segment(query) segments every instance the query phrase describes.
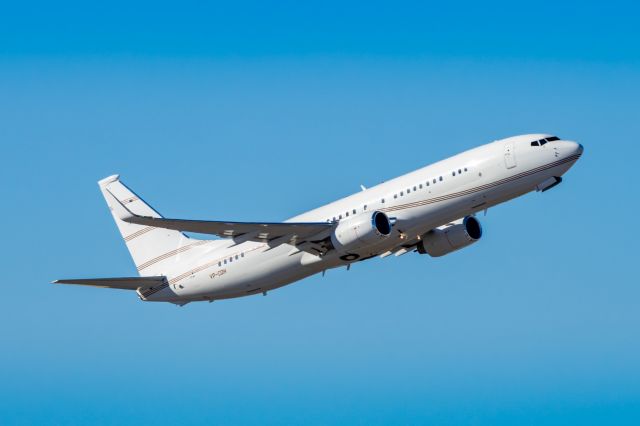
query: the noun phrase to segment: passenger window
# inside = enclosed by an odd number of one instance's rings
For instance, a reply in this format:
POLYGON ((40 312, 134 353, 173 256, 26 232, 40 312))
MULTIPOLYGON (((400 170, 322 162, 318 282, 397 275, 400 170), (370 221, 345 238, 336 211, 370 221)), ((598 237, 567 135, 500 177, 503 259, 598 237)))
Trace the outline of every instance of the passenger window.
POLYGON ((342 219, 342 215, 339 215, 339 219, 342 219))
POLYGON ((440 181, 443 181, 443 177, 441 175, 439 178, 440 181))
POLYGON ((227 264, 227 260, 225 258, 224 262, 225 266, 227 264))
POLYGON ((433 184, 436 184, 436 180, 434 177, 433 182, 433 184))
POLYGON ((235 255, 235 259, 238 260, 239 258, 239 256, 237 255, 235 255))
POLYGON ((394 199, 397 199, 397 194, 394 194, 394 199))
POLYGON ((402 190, 400 193, 400 196, 403 196, 404 194, 404 193, 402 190))
POLYGON ((407 194, 408 194, 412 191, 411 190, 409 187, 407 190, 407 194))
POLYGON ((452 176, 456 177, 454 176, 456 176, 456 172, 454 170, 452 173, 452 176))
POLYGON ((430 182, 428 180, 426 183, 426 186, 430 186, 430 182))
POLYGON ((418 189, 417 188, 415 185, 413 188, 414 192, 418 189))
POLYGON ((461 169, 458 169, 458 173, 461 174, 462 173, 461 169))
POLYGON ((464 171, 465 172, 469 171, 468 170, 465 166, 464 171))
POLYGON ((222 262, 218 262, 218 267, 221 267, 222 266, 222 262))
POLYGON ((422 189, 423 187, 423 185, 421 184, 419 184, 419 188, 422 189))
POLYGON ((367 210, 367 205, 364 205, 363 210, 367 211, 365 210, 367 210))
POLYGON ((355 214, 356 214, 356 209, 353 209, 352 213, 355 214))
POLYGON ((349 212, 346 212, 346 217, 350 216, 349 215, 349 212))
POLYGON ((383 197, 381 200, 381 203, 385 204, 383 203, 385 203, 385 199, 383 197))
POLYGON ((241 253, 241 257, 244 257, 244 253, 241 253))

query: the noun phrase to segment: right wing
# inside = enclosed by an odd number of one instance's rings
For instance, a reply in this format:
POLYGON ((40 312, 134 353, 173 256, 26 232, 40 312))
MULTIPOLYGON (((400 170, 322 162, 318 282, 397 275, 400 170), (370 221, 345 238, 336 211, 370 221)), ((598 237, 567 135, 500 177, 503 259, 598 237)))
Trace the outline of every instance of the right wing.
POLYGON ((130 210, 107 189, 106 191, 113 199, 112 207, 117 216, 124 222, 185 232, 191 232, 215 235, 224 238, 232 238, 238 243, 245 241, 253 241, 270 242, 273 246, 281 244, 291 244, 297 246, 309 247, 310 239, 319 242, 327 237, 334 226, 332 223, 318 222, 285 222, 275 223, 206 221, 196 220, 172 219, 138 215, 130 210))
POLYGON ((150 277, 132 277, 110 278, 86 279, 75 279, 59 280, 53 281, 53 284, 66 284, 83 285, 106 288, 110 288, 130 290, 136 290, 140 288, 150 289, 156 286, 160 286, 166 283, 167 281, 165 276, 152 276, 150 277))

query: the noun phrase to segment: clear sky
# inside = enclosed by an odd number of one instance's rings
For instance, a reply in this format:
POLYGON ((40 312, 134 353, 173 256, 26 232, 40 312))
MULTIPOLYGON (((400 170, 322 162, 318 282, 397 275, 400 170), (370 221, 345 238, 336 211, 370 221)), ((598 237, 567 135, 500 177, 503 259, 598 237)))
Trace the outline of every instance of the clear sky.
POLYGON ((640 424, 640 325, 637 230, 640 115, 640 9, 632 2, 566 3, 539 1, 525 4, 481 2, 424 3, 370 2, 239 2, 232 4, 125 2, 4 5, 0 18, 0 128, 3 219, 0 378, 0 424, 484 424, 640 424), (485 234, 481 243, 438 260, 416 254, 371 261, 308 279, 263 296, 187 306, 142 303, 130 292, 50 285, 57 278, 129 276, 136 272, 95 183, 114 172, 166 216, 220 220, 277 221, 467 149, 505 136, 544 131, 583 143, 586 153, 558 188, 543 194, 532 194, 490 210, 483 220, 485 234))

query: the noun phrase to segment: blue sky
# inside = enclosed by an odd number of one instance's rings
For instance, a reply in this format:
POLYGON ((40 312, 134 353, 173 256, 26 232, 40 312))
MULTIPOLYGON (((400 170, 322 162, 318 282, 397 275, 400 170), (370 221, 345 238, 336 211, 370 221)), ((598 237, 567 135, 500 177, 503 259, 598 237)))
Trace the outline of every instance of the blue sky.
POLYGON ((7 5, 0 16, 0 135, 3 149, 0 192, 4 201, 3 292, 0 313, 0 423, 5 424, 491 424, 637 424, 640 419, 640 319, 634 215, 638 209, 635 159, 640 153, 640 35, 637 28, 638 7, 630 1, 575 5, 540 2, 529 4, 458 2, 453 6, 378 2, 354 3, 201 4, 184 2, 173 6, 123 2, 100 6, 82 3, 7 5), (485 239, 472 247, 440 259, 412 255, 355 265, 351 271, 334 270, 262 296, 183 307, 143 303, 128 292, 50 286, 55 278, 129 276, 136 272, 98 191, 95 181, 114 172, 166 216, 229 220, 281 220, 379 182, 495 139, 527 132, 549 132, 584 143, 585 154, 559 187, 544 194, 532 194, 490 210, 483 220, 485 239))

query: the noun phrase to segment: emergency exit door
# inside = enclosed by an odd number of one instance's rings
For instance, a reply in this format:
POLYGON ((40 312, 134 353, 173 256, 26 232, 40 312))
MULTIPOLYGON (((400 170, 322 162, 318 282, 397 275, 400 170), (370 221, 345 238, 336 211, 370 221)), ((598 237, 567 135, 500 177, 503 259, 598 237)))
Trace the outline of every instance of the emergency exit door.
POLYGON ((505 144, 504 155, 504 159, 506 168, 509 169, 513 168, 517 165, 515 156, 514 147, 513 143, 507 143, 505 144))

